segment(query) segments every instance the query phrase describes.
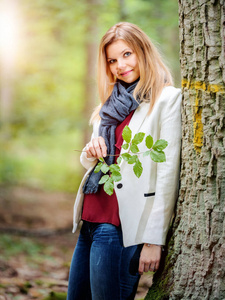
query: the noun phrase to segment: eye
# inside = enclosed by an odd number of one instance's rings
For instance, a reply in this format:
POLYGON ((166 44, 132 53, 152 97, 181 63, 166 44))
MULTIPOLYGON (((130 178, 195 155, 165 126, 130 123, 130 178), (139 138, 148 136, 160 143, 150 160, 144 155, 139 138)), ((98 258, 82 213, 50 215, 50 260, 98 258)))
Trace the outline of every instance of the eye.
POLYGON ((116 63, 114 62, 117 60, 114 59, 112 59, 107 62, 110 64, 116 63))
POLYGON ((124 56, 127 57, 131 55, 132 53, 128 51, 124 53, 124 56))

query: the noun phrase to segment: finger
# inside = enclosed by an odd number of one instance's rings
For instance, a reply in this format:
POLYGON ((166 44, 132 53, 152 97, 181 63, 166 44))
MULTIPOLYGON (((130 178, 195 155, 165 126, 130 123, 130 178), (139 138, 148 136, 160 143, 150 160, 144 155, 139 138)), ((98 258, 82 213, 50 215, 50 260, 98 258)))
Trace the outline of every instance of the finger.
POLYGON ((155 265, 150 265, 150 266, 149 270, 153 272, 156 270, 155 265))
POLYGON ((160 261, 156 262, 155 267, 155 271, 158 270, 159 266, 159 262, 160 261))
POLYGON ((138 270, 140 275, 142 275, 144 271, 144 263, 140 261, 142 260, 139 260, 139 269, 138 270))
POLYGON ((101 149, 103 158, 104 157, 106 157, 107 153, 107 146, 106 146, 104 138, 100 136, 99 138, 99 142, 101 149))
POLYGON ((93 146, 92 142, 90 142, 86 145, 86 149, 87 157, 96 157, 96 152, 93 146))
POLYGON ((94 140, 93 141, 93 146, 96 153, 96 157, 99 158, 103 156, 103 155, 100 143, 98 138, 94 140))
POLYGON ((144 272, 148 272, 149 270, 149 264, 145 264, 144 267, 144 272))

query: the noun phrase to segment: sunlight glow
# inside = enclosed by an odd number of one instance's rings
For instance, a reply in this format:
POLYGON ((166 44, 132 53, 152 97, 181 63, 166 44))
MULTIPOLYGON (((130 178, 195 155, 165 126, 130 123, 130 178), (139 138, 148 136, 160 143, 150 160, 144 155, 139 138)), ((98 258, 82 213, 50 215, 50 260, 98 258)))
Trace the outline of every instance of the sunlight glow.
POLYGON ((12 63, 15 59, 18 51, 19 45, 19 35, 20 25, 18 13, 16 3, 16 1, 10 0, 6 0, 1 3, 0 8, 0 52, 1 58, 4 63, 8 62, 12 63))

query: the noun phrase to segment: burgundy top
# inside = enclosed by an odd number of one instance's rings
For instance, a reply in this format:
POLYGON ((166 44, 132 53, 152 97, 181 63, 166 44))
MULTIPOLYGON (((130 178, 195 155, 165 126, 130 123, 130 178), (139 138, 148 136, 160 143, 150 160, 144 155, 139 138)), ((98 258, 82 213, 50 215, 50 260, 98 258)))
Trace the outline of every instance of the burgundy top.
MULTIPOLYGON (((115 192, 110 196, 105 192, 102 184, 96 194, 85 194, 84 197, 83 210, 82 215, 82 219, 90 222, 99 223, 109 223, 118 226, 120 225, 119 212, 117 198, 115 192)), ((125 126, 128 125, 134 112, 133 110, 124 120, 122 123, 117 126, 115 133, 115 138, 116 142, 115 147, 115 154, 119 155, 121 150, 122 142, 123 144, 122 132, 125 126)))

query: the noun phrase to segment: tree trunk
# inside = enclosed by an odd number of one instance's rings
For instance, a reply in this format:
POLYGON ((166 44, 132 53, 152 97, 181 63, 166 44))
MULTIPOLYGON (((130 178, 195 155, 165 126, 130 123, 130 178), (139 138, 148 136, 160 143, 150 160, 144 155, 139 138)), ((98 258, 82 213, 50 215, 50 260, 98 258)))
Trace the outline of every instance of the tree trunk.
POLYGON ((123 0, 119 0, 119 19, 122 23, 122 21, 127 21, 127 18, 128 16, 125 4, 125 1, 123 0))
POLYGON ((180 181, 180 190, 175 219, 171 229, 171 235, 160 270, 156 273, 153 285, 145 299, 207 299, 220 300, 225 299, 225 252, 224 229, 225 175, 225 38, 225 7, 223 0, 179 0, 179 6, 182 80, 183 101, 182 116, 182 159, 180 181))

